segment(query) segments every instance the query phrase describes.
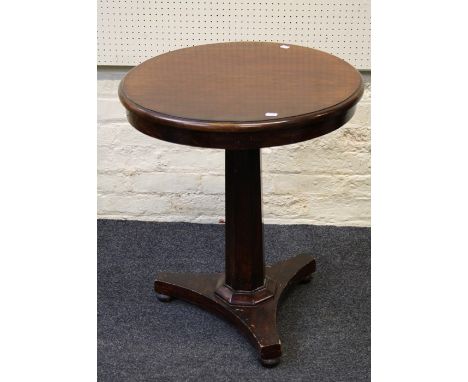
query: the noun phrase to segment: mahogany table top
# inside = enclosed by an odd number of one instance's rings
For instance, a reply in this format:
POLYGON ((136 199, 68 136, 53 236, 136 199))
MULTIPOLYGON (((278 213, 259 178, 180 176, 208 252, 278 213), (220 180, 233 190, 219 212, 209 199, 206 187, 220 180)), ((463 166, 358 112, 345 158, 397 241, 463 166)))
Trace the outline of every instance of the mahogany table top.
POLYGON ((139 130, 148 135, 172 142, 196 146, 232 149, 247 149, 288 144, 316 137, 337 129, 352 117, 356 105, 363 93, 362 79, 358 71, 341 59, 321 51, 305 47, 275 43, 253 42, 237 42, 203 45, 177 50, 149 59, 128 72, 120 84, 119 95, 128 112, 129 121, 139 130))

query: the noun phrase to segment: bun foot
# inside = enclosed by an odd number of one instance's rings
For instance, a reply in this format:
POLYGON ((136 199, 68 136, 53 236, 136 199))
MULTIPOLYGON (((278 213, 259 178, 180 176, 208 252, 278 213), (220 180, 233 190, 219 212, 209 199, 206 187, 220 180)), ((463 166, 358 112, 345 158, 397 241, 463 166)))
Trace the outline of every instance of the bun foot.
POLYGON ((163 294, 157 293, 156 294, 156 295, 159 301, 164 302, 170 302, 173 298, 171 296, 163 294))
POLYGON ((262 365, 269 368, 277 366, 280 362, 281 357, 279 357, 275 358, 265 359, 261 358, 261 361, 262 365))
POLYGON ((310 283, 313 277, 313 274, 310 274, 308 275, 302 279, 299 283, 301 284, 305 284, 310 283))

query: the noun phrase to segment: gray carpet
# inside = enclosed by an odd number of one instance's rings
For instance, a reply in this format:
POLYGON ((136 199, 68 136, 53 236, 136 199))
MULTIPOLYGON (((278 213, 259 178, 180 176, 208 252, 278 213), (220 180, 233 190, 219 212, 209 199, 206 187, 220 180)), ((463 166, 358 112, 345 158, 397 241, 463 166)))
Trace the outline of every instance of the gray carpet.
POLYGON ((315 254, 317 259, 317 271, 311 284, 293 286, 284 298, 278 314, 278 325, 283 345, 283 360, 276 368, 266 369, 257 362, 257 354, 249 342, 228 323, 196 307, 178 300, 165 304, 158 301, 153 291, 153 282, 157 271, 222 271, 224 264, 224 226, 181 223, 158 223, 127 221, 98 220, 98 381, 133 381, 320 381, 347 382, 370 381, 370 228, 265 225, 265 255, 267 264, 288 258, 303 251, 315 254))

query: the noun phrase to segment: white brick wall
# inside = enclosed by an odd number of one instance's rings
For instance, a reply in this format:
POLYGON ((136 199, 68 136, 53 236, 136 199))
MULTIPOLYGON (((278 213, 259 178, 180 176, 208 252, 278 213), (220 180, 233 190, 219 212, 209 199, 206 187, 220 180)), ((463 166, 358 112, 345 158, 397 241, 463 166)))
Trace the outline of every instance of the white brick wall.
MULTIPOLYGON (((196 148, 168 143, 148 137, 132 128, 126 120, 125 111, 117 97, 118 83, 124 72, 104 68, 98 75, 98 217, 103 218, 168 221, 217 222, 224 217, 224 150, 196 148)), ((364 95, 352 120, 340 129, 323 137, 293 145, 262 149, 263 210, 265 223, 294 224, 298 223, 361 226, 370 226, 370 80, 364 95)))

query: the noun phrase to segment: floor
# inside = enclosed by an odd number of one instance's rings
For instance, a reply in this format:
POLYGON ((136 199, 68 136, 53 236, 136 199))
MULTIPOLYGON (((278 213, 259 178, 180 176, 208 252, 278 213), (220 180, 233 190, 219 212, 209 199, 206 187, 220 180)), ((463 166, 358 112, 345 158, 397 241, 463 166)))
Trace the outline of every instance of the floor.
POLYGON ((265 259, 268 264, 305 252, 314 254, 317 259, 317 270, 312 283, 292 287, 281 304, 278 316, 278 326, 283 346, 282 362, 273 369, 264 368, 257 360, 256 352, 249 342, 228 323, 196 307, 178 300, 163 304, 156 299, 153 289, 153 282, 158 271, 184 271, 221 272, 224 266, 224 225, 98 220, 98 381, 318 381, 349 382, 370 381, 370 228, 296 225, 265 225, 265 259))

